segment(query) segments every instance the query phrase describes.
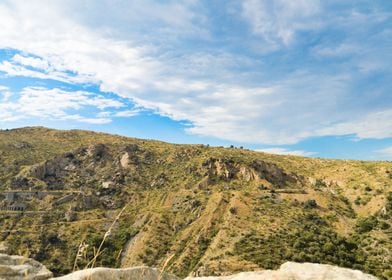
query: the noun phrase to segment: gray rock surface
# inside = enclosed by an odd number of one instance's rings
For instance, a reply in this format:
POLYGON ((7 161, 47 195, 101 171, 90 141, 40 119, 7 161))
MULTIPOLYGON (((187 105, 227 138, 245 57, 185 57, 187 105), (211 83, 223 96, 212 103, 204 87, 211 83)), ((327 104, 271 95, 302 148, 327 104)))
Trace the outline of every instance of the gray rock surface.
POLYGON ((244 272, 228 276, 216 277, 189 277, 184 280, 377 280, 378 278, 360 271, 337 267, 336 266, 310 263, 304 263, 286 262, 277 270, 266 270, 251 272, 244 272))
MULTIPOLYGON (((0 280, 46 280, 50 279, 55 280, 181 280, 177 277, 166 273, 161 273, 158 269, 146 267, 139 267, 119 269, 103 268, 97 268, 82 270, 57 278, 52 278, 52 273, 44 266, 35 260, 19 256, 11 256, 0 253, 0 280)), ((277 270, 266 270, 250 272, 244 272, 228 276, 204 277, 188 277, 184 280, 377 280, 378 278, 357 270, 353 270, 329 265, 309 263, 304 263, 286 262, 277 270)))
MULTIPOLYGON (((364 273, 360 271, 328 265, 308 263, 301 263, 287 262, 281 266, 279 270, 267 270, 251 272, 244 272, 228 276, 208 277, 188 277, 184 280, 377 280, 378 278, 364 273)), ((116 269, 98 268, 80 271, 58 278, 54 278, 57 280, 113 280, 117 279, 126 280, 177 280, 177 277, 165 274, 161 276, 158 270, 145 267, 136 267, 138 268, 120 269, 116 269)))
POLYGON ((51 279, 55 280, 180 280, 180 278, 165 273, 161 274, 159 270, 153 268, 145 267, 135 267, 133 268, 121 269, 99 268, 88 269, 74 272, 65 276, 60 277, 51 279))
POLYGON ((0 254, 0 280, 44 280, 48 279, 52 277, 52 273, 44 266, 35 260, 19 256, 12 256, 4 254, 0 254))

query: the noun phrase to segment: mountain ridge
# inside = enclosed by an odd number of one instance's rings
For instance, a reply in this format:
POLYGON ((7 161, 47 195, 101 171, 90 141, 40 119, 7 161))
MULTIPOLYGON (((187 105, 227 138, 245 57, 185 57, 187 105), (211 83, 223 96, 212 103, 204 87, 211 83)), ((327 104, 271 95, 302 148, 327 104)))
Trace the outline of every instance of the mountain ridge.
POLYGON ((182 277, 194 273, 211 275, 264 268, 276 268, 285 261, 308 261, 334 264, 359 269, 385 279, 392 277, 391 258, 388 253, 391 245, 390 215, 392 170, 392 163, 348 160, 333 160, 269 154, 242 149, 215 147, 191 144, 182 145, 79 130, 62 131, 36 127, 0 131, 0 203, 4 210, 0 213, 2 241, 8 246, 7 253, 23 253, 42 262, 58 275, 70 272, 75 264, 81 269, 86 264, 121 209, 126 208, 104 243, 104 251, 98 260, 100 265, 119 267, 145 265, 162 267, 168 259, 168 271, 182 277), (75 258, 81 245, 85 246, 85 256, 75 258))

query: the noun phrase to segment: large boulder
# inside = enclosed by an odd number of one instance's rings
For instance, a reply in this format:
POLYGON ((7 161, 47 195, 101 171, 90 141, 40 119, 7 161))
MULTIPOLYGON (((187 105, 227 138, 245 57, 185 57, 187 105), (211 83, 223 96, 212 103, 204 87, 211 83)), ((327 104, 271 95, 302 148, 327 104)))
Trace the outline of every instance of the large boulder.
POLYGON ((181 278, 165 273, 161 273, 158 269, 146 267, 137 267, 133 268, 120 269, 100 268, 96 268, 83 270, 72 273, 62 277, 54 278, 52 279, 59 280, 178 280, 181 278))
POLYGON ((52 273, 44 266, 38 262, 32 259, 27 258, 20 256, 12 256, 4 254, 0 254, 0 280, 44 280, 48 279, 52 277, 52 273))
POLYGON ((374 276, 364 273, 358 270, 354 270, 330 265, 310 263, 303 263, 287 262, 282 265, 278 271, 284 274, 291 275, 292 279, 311 280, 333 280, 377 280, 378 278, 374 276))
POLYGON ((378 278, 360 271, 329 265, 309 263, 304 263, 286 262, 277 270, 266 270, 251 272, 244 272, 228 276, 214 277, 190 277, 184 279, 186 280, 377 280, 378 278))
MULTIPOLYGON (((158 269, 146 267, 139 267, 119 269, 105 268, 96 268, 77 271, 67 275, 56 278, 52 278, 52 273, 37 261, 27 258, 19 256, 11 256, 0 253, 0 280, 103 280, 180 280, 180 278, 167 273, 163 273, 158 269)), ((307 263, 302 263, 286 262, 277 270, 266 270, 250 272, 244 272, 228 276, 194 277, 188 277, 184 280, 377 280, 378 278, 357 270, 342 268, 330 265, 307 263)))

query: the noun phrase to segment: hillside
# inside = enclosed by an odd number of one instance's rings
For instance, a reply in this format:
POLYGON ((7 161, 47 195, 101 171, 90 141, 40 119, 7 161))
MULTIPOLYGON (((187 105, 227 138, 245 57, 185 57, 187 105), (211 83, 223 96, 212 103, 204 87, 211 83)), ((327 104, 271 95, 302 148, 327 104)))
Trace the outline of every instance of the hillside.
POLYGON ((273 155, 241 149, 212 147, 204 145, 178 145, 77 130, 63 131, 36 127, 0 131, 0 249, 8 253, 28 256, 43 263, 58 276, 87 265, 110 227, 96 265, 115 267, 146 265, 163 268, 181 277, 191 274, 202 275, 218 275, 260 269, 275 269, 287 261, 323 263, 358 269, 385 279, 392 279, 392 163, 314 159, 301 157, 273 155))

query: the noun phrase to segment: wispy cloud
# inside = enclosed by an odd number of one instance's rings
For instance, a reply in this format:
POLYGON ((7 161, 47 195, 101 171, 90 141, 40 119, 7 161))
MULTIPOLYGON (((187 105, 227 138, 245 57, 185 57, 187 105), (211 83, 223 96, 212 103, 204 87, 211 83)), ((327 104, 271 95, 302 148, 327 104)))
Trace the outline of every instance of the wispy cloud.
POLYGON ((19 56, 20 59, 15 60, 14 57, 9 61, 4 61, 0 63, 0 71, 11 77, 24 77, 42 79, 49 79, 69 83, 90 83, 97 82, 96 80, 92 79, 92 77, 88 75, 82 74, 75 75, 70 72, 58 70, 57 71, 56 67, 43 69, 37 67, 39 66, 48 65, 48 62, 40 58, 27 57, 23 56, 19 56), (30 63, 30 65, 24 64, 22 63, 30 63))
POLYGON ((288 155, 305 156, 310 156, 316 154, 313 152, 309 152, 302 150, 291 150, 284 148, 277 147, 273 148, 257 149, 256 150, 256 151, 274 154, 284 155, 288 155))
POLYGON ((392 137, 392 108, 384 111, 370 113, 364 116, 358 117, 357 119, 347 122, 343 122, 318 130, 315 134, 324 135, 347 135, 351 134, 355 135, 359 139, 382 139, 392 137))
POLYGON ((377 150, 376 152, 382 156, 383 157, 387 159, 392 159, 392 146, 389 147, 388 147, 381 149, 377 150))
POLYGON ((88 92, 80 91, 67 91, 56 88, 50 89, 39 87, 29 87, 22 90, 15 101, 9 101, 0 103, 1 119, 2 122, 8 122, 33 117, 51 120, 72 120, 80 122, 100 124, 111 122, 109 118, 83 116, 74 112, 90 107, 100 110, 104 110, 110 108, 120 108, 125 105, 117 100, 102 97, 88 92))
POLYGON ((132 110, 127 110, 116 112, 114 116, 119 117, 130 117, 137 116, 141 111, 141 109, 130 109, 132 110))
POLYGON ((23 56, 19 54, 17 54, 13 56, 11 60, 16 63, 22 65, 29 67, 27 66, 38 69, 43 70, 46 72, 50 71, 49 70, 49 66, 50 66, 48 62, 40 58, 36 57, 23 56))
POLYGON ((312 1, 301 1, 279 0, 275 1, 261 0, 244 0, 242 3, 242 12, 243 16, 249 23, 254 33, 262 37, 267 44, 271 45, 271 47, 277 47, 281 44, 288 46, 293 41, 296 33, 300 31, 315 29, 319 24, 317 16, 321 10, 320 3, 318 0, 312 1))
POLYGON ((346 43, 341 43, 335 46, 320 46, 320 45, 314 48, 314 53, 317 55, 327 57, 338 57, 350 55, 355 54, 360 54, 361 52, 361 47, 362 46, 351 43, 344 42, 346 43))
POLYGON ((12 95, 12 94, 9 88, 4 86, 1 86, 0 84, 0 102, 7 102, 12 95))

